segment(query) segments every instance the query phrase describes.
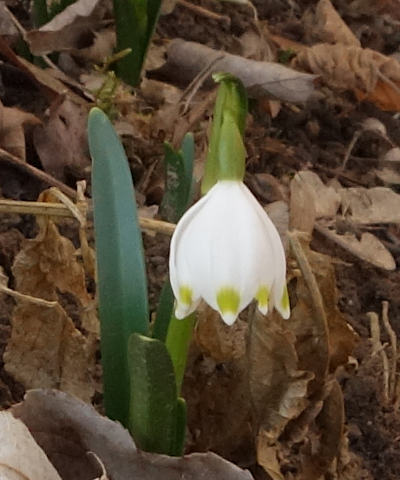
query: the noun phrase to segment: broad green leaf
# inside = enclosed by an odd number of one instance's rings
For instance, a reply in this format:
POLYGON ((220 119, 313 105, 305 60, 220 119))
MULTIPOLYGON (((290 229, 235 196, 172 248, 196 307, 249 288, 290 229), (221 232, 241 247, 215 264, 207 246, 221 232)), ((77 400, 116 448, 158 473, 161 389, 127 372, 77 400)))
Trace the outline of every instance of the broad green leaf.
POLYGON ((94 210, 95 241, 97 258, 99 310, 101 326, 101 349, 103 372, 105 409, 108 416, 126 425, 128 417, 129 399, 129 374, 127 362, 128 338, 134 332, 146 335, 149 329, 148 318, 147 286, 141 233, 138 222, 135 198, 131 175, 127 159, 121 143, 108 117, 99 108, 93 108, 89 115, 88 127, 89 147, 93 163, 92 176, 92 190, 94 210))
POLYGON ((138 447, 143 450, 155 453, 160 453, 170 455, 180 455, 182 450, 184 430, 182 424, 186 420, 181 400, 178 401, 175 377, 172 363, 164 342, 137 334, 132 334, 129 341, 129 364, 131 375, 131 398, 129 422, 129 429, 138 447))
POLYGON ((130 47, 133 51, 117 63, 117 70, 122 79, 129 84, 134 86, 138 84, 140 80, 140 75, 149 44, 157 22, 161 4, 161 0, 114 0, 114 12, 116 25, 117 39, 117 50, 120 51, 130 47))

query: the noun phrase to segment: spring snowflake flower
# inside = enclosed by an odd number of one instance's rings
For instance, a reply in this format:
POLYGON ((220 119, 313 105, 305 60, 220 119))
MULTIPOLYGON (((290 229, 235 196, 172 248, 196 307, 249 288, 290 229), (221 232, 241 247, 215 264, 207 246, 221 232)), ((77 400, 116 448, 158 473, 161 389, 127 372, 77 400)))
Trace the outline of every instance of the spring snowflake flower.
POLYGON ((177 226, 172 238, 169 264, 171 284, 177 303, 175 312, 176 318, 183 318, 195 310, 202 299, 221 314, 223 321, 229 325, 235 321, 239 313, 250 304, 253 298, 257 300, 259 310, 265 315, 269 309, 275 307, 285 319, 290 315, 289 301, 286 285, 286 263, 284 250, 278 232, 266 213, 243 182, 236 180, 220 180, 211 188, 207 194, 184 214, 177 226))

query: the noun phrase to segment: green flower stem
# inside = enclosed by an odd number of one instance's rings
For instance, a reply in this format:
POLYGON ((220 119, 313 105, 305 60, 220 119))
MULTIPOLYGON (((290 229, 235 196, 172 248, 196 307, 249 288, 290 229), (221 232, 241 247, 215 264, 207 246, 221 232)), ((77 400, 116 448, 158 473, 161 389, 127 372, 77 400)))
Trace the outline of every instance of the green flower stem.
POLYGON ((187 359, 189 347, 192 336, 195 323, 195 314, 192 314, 184 319, 180 320, 173 315, 172 315, 168 330, 166 341, 166 346, 171 358, 174 367, 177 389, 177 394, 179 395, 181 390, 187 359))

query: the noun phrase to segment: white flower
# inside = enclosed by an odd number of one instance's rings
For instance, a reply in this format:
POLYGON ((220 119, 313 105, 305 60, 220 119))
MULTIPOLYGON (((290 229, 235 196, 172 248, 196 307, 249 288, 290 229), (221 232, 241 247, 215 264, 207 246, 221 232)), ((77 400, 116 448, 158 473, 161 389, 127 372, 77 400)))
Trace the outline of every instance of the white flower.
POLYGON ((246 186, 240 181, 223 180, 216 183, 204 197, 187 211, 180 220, 172 237, 169 266, 172 289, 177 300, 175 314, 177 318, 183 318, 195 310, 202 299, 220 313, 226 324, 231 325, 236 319, 238 314, 255 298, 262 313, 266 314, 269 308, 275 307, 285 319, 290 315, 289 301, 286 286, 286 263, 284 250, 278 232, 266 213, 246 186))

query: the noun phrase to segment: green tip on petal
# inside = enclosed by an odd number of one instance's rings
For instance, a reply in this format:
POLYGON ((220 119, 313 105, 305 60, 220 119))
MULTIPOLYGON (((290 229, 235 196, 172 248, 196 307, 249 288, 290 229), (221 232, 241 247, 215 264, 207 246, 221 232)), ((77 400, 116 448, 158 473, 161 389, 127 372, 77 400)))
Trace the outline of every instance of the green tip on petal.
POLYGON ((192 303, 192 290, 190 287, 183 285, 185 286, 181 286, 179 290, 179 302, 185 305, 190 306, 192 303))
POLYGON ((258 290, 255 297, 258 302, 258 309, 265 315, 268 311, 268 306, 270 294, 269 288, 266 286, 261 286, 258 290))
POLYGON ((236 319, 238 312, 239 307, 240 299, 239 293, 233 288, 229 287, 224 287, 219 290, 217 294, 217 303, 222 317, 225 323, 232 325, 236 319))
POLYGON ((283 292, 280 303, 281 308, 281 312, 282 316, 286 319, 289 318, 290 314, 290 309, 289 298, 288 293, 287 286, 285 286, 283 292))

